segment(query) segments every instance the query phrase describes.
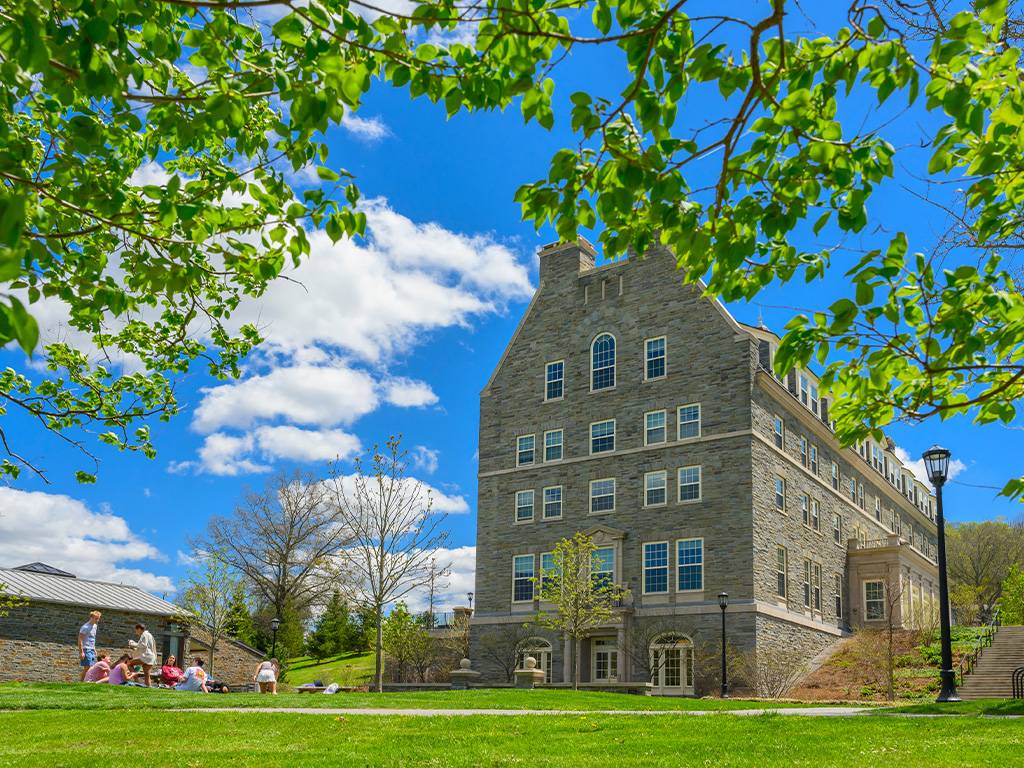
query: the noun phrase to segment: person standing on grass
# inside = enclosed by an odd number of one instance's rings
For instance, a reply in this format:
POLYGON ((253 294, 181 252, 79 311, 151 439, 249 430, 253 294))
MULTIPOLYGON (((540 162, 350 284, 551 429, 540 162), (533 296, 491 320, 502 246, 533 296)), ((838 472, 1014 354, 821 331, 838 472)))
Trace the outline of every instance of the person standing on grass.
POLYGON ((99 611, 94 610, 90 612, 87 622, 79 629, 77 641, 79 651, 81 668, 80 681, 84 681, 88 671, 96 662, 96 656, 95 652, 96 646, 97 626, 102 614, 99 611))
POLYGON ((268 661, 263 661, 257 667, 253 679, 258 685, 260 693, 270 693, 277 696, 277 679, 279 667, 279 661, 275 658, 268 661))
POLYGON ((110 673, 110 659, 109 654, 105 653, 99 655, 96 662, 87 671, 84 677, 84 682, 97 683, 106 683, 110 673))
POLYGON ((157 661, 157 657, 154 638, 143 623, 139 623, 135 625, 137 641, 129 640, 129 646, 135 651, 135 657, 131 661, 132 665, 142 665, 144 679, 146 687, 151 686, 151 668, 157 661))

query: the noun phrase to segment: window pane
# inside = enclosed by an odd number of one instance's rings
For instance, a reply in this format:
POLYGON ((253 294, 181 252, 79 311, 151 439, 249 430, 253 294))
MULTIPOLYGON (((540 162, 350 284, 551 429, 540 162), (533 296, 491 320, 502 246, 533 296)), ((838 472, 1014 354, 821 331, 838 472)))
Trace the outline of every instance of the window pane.
POLYGON ((564 363, 562 361, 547 364, 546 369, 546 386, 545 395, 546 399, 556 399, 563 396, 564 386, 564 363))
POLYGON ((646 343, 646 379, 653 379, 666 375, 666 343, 664 338, 648 340, 646 343))
POLYGON ((517 464, 521 465, 534 463, 535 438, 533 435, 519 437, 517 441, 517 464))
POLYGON ((646 444, 655 444, 665 442, 666 438, 666 411, 656 411, 645 414, 645 440, 646 444))
POLYGON ((522 555, 514 557, 513 572, 514 579, 513 590, 513 599, 517 601, 527 601, 533 599, 534 589, 534 555, 522 555))
POLYGON ((615 447, 615 420, 606 421, 595 423, 591 425, 591 452, 596 453, 614 451, 615 447))
POLYGON ((683 439, 693 437, 698 437, 700 434, 700 404, 695 404, 678 408, 678 438, 683 439))
POLYGON ((615 479, 605 479, 603 480, 593 481, 590 486, 591 504, 591 512, 601 512, 614 510, 615 502, 615 479))
POLYGON ((701 466, 681 467, 678 474, 679 500, 682 501, 699 500, 701 496, 701 466))
POLYGON ((678 587, 679 591, 690 590, 703 590, 703 541, 699 539, 690 539, 677 541, 677 561, 678 587))
POLYGON ((612 583, 614 576, 614 548, 608 547, 594 550, 591 559, 591 575, 596 584, 609 585, 612 583))
POLYGON ((545 461, 553 461, 560 460, 563 455, 563 430, 554 430, 545 433, 545 461))
POLYGON ((648 473, 645 477, 645 504, 648 506, 665 504, 667 496, 667 472, 661 470, 660 472, 648 473))
POLYGON ((544 518, 554 518, 561 517, 562 513, 562 487, 558 486, 544 489, 544 507, 543 514, 544 518))
POLYGON ((668 542, 644 544, 644 591, 648 593, 666 593, 668 589, 668 542))
POLYGON ((592 390, 598 390, 613 387, 615 383, 615 340, 610 334, 602 334, 595 339, 592 346, 592 390))
POLYGON ((527 521, 533 519, 534 494, 533 490, 525 490, 516 493, 516 521, 527 521))
POLYGON ((777 477, 775 481, 775 505, 777 509, 785 511, 785 480, 777 477))

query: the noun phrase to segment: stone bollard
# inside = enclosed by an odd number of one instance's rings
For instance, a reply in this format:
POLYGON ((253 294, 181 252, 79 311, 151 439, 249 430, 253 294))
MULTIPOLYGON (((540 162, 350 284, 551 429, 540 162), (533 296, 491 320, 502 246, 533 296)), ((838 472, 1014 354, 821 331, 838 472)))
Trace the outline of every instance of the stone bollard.
POLYGON ((467 658, 461 659, 459 668, 450 672, 450 681, 451 689, 456 690, 465 690, 471 688, 470 684, 476 682, 480 676, 480 672, 471 669, 471 661, 467 658))
POLYGON ((524 668, 515 670, 515 688, 531 689, 535 688, 537 684, 543 683, 545 674, 543 669, 538 669, 536 659, 531 656, 527 656, 524 661, 524 668))

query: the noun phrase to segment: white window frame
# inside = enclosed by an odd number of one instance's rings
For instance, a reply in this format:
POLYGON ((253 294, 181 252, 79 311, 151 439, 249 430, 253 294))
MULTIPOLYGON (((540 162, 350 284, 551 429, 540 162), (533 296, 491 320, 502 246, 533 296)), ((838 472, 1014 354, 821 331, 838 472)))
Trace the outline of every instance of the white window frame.
POLYGON ((618 344, 616 336, 610 332, 602 331, 594 336, 589 349, 590 387, 590 393, 602 391, 613 390, 617 387, 617 360, 618 344), (597 340, 603 336, 608 336, 612 339, 614 347, 614 351, 611 368, 612 368, 612 381, 611 385, 597 389, 594 386, 595 375, 594 358, 594 346, 597 340))
POLYGON ((800 463, 804 468, 808 468, 809 464, 809 442, 805 436, 801 436, 799 439, 800 463))
POLYGON ((618 678, 619 668, 619 650, 616 639, 611 637, 598 637, 593 639, 591 674, 591 679, 595 681, 605 681, 618 678), (607 670, 608 674, 598 679, 598 658, 599 654, 606 654, 608 666, 607 670))
POLYGON ((843 523, 842 514, 838 513, 834 513, 833 526, 833 539, 836 544, 840 546, 845 546, 843 539, 843 523))
POLYGON ((518 604, 524 604, 533 603, 536 597, 537 583, 531 580, 537 577, 536 567, 536 555, 531 554, 512 555, 512 602, 518 604), (531 597, 528 599, 516 599, 516 582, 517 578, 516 561, 522 558, 530 558, 531 562, 531 570, 532 576, 530 576, 531 597))
MULTIPOLYGON (((676 591, 679 593, 692 593, 703 592, 705 586, 704 571, 704 567, 706 560, 706 556, 703 537, 689 537, 687 538, 681 538, 676 540, 675 554, 676 568, 676 591), (700 550, 701 554, 700 567, 700 575, 701 585, 700 589, 681 589, 679 586, 679 576, 682 570, 679 561, 679 546, 681 542, 700 541, 701 545, 700 550)), ((690 567, 697 564, 687 564, 686 567, 690 567)))
POLYGON ((657 470, 645 473, 643 479, 643 507, 648 508, 666 506, 668 497, 667 490, 667 470, 657 470), (662 476, 663 483, 661 489, 664 494, 664 499, 660 502, 651 503, 648 499, 648 478, 658 475, 662 476))
MULTIPOLYGON (((540 553, 538 560, 538 567, 537 582, 535 590, 535 595, 537 599, 541 599, 542 595, 546 571, 544 567, 544 560, 546 556, 550 556, 553 562, 555 553, 551 551, 540 553)), ((549 570, 553 571, 557 570, 554 566, 549 570)))
POLYGON ((543 433, 543 453, 542 457, 544 463, 552 463, 562 461, 564 458, 564 429, 558 429, 548 430, 543 433), (547 441, 548 435, 552 435, 557 433, 561 436, 558 445, 560 454, 558 459, 549 459, 547 455, 549 446, 547 441))
POLYGON ((821 523, 820 522, 820 504, 819 500, 811 498, 810 507, 811 528, 816 532, 820 532, 821 523))
POLYGON ((865 622, 885 621, 887 616, 886 593, 886 587, 884 579, 868 579, 862 581, 862 594, 864 617, 865 622), (869 603, 867 592, 869 584, 880 584, 882 590, 881 597, 877 600, 869 601, 873 603, 881 601, 881 616, 870 618, 869 603))
MULTIPOLYGON (((589 499, 588 514, 593 515, 604 515, 614 513, 616 508, 617 483, 615 477, 607 477, 594 479, 589 481, 589 499), (593 507, 594 499, 594 484, 609 481, 612 483, 612 507, 609 509, 594 511, 593 507)), ((599 497, 604 498, 606 494, 599 497)))
POLYGON ((812 603, 811 607, 813 611, 820 613, 823 611, 822 604, 823 590, 822 565, 818 562, 812 561, 812 575, 811 587, 812 603))
POLYGON ((671 569, 671 542, 667 540, 659 541, 643 542, 641 548, 641 586, 643 595, 662 595, 669 594, 672 586, 671 569), (662 591, 648 591, 646 577, 649 570, 661 570, 663 567, 665 571, 665 580, 666 588, 662 591), (648 566, 646 556, 647 547, 664 545, 665 549, 665 566, 648 566))
MULTIPOLYGON (((616 418, 604 419, 590 423, 589 440, 590 455, 598 455, 615 453, 616 447, 616 435, 617 427, 616 418), (596 425, 609 424, 613 427, 610 435, 613 446, 609 449, 598 451, 594 451, 594 441, 595 439, 593 431, 596 425)), ((607 439, 609 435, 603 435, 600 439, 607 439)))
POLYGON ((536 434, 525 434, 523 435, 517 435, 515 444, 516 450, 516 466, 532 466, 536 464, 536 454, 537 450, 536 441, 536 434), (532 453, 532 457, 530 461, 526 462, 522 462, 520 459, 523 451, 520 447, 520 441, 531 437, 533 441, 532 453))
POLYGON ((785 478, 776 475, 773 484, 774 508, 782 513, 786 512, 787 492, 786 482, 785 478), (780 507, 779 503, 779 485, 781 482, 781 489, 782 503, 780 507))
POLYGON ((813 444, 809 444, 809 469, 817 478, 818 474, 819 464, 818 447, 813 444))
POLYGON ((789 585, 788 574, 788 548, 777 544, 775 559, 775 570, 776 574, 775 597, 788 601, 788 589, 789 585), (781 576, 783 589, 781 595, 779 592, 779 577, 781 576), (780 552, 782 556, 781 571, 780 569, 779 556, 780 552))
POLYGON ((785 421, 779 414, 773 414, 772 430, 773 436, 773 443, 777 449, 781 450, 784 449, 785 443, 785 421))
POLYGON ((518 525, 530 523, 534 522, 536 509, 536 497, 534 489, 521 489, 514 492, 514 522, 518 525), (520 518, 519 513, 520 508, 525 508, 526 505, 520 505, 520 495, 530 494, 530 500, 529 506, 531 515, 527 518, 520 518))
POLYGON ((832 486, 834 490, 841 492, 841 476, 839 464, 833 460, 832 465, 832 486))
POLYGON ((544 402, 550 402, 563 400, 565 395, 565 359, 549 361, 545 365, 544 390, 544 402), (549 386, 548 372, 550 367, 559 364, 562 366, 562 375, 560 380, 562 394, 556 397, 548 397, 548 384, 549 386))
POLYGON ((801 520, 803 525, 807 528, 811 528, 810 509, 810 500, 808 494, 800 494, 800 498, 801 520))
POLYGON ((809 379, 806 374, 801 373, 799 376, 799 398, 802 404, 809 407, 809 402, 810 398, 809 391, 809 379))
POLYGON ((812 589, 811 584, 812 562, 809 558, 804 558, 802 564, 802 599, 804 608, 811 609, 812 605, 812 589))
POLYGON ((667 377, 667 337, 663 335, 658 337, 652 337, 644 340, 643 371, 643 381, 656 381, 667 377), (651 342, 655 342, 660 340, 664 342, 663 349, 663 361, 664 373, 659 376, 648 377, 648 364, 650 360, 649 355, 648 346, 651 342))
MULTIPOLYGON (((702 465, 688 465, 677 468, 677 503, 684 504, 696 503, 702 501, 703 486, 702 477, 702 465), (697 469, 697 498, 682 498, 682 492, 683 484, 681 481, 681 473, 685 470, 697 469)), ((687 483, 686 486, 692 486, 694 483, 687 483)))
POLYGON ((837 619, 841 623, 843 614, 842 609, 843 605, 842 590, 842 575, 837 573, 838 574, 834 574, 834 607, 837 619))
MULTIPOLYGON (((683 440, 700 438, 702 435, 702 410, 700 402, 692 402, 677 407, 677 440, 683 440), (696 407, 697 413, 697 417, 696 421, 697 431, 696 435, 689 435, 684 437, 681 433, 683 424, 681 417, 681 413, 683 409, 696 407)), ((686 424, 690 424, 695 423, 692 421, 687 421, 686 424)))
POLYGON ((644 446, 659 445, 667 443, 667 409, 661 409, 659 410, 649 411, 644 413, 644 446), (663 423, 660 428, 663 432, 664 436, 661 441, 650 441, 649 436, 650 428, 648 422, 648 417, 658 414, 662 416, 663 423))
POLYGON ((564 495, 564 490, 562 485, 555 485, 543 488, 542 493, 542 520, 554 520, 561 519, 563 515, 564 495), (559 511, 557 515, 547 515, 548 506, 547 491, 556 489, 559 491, 558 508, 559 511))

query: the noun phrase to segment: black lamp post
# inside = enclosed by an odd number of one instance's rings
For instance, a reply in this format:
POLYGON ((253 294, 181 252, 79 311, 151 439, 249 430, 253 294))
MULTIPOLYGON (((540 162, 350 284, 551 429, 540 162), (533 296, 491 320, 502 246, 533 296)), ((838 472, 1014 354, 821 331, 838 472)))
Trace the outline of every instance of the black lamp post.
POLYGON ((721 632, 721 698, 728 698, 727 666, 726 659, 726 610, 728 603, 728 593, 722 591, 718 596, 719 605, 722 613, 721 632))
POLYGON ((270 624, 272 631, 272 649, 271 656, 272 658, 276 657, 276 635, 281 623, 281 618, 276 617, 271 620, 270 624))
POLYGON ((467 593, 468 602, 468 606, 471 611, 474 597, 474 592, 471 591, 467 593))
POLYGON ((936 497, 937 553, 938 561, 939 583, 941 648, 941 688, 937 698, 937 702, 953 702, 960 701, 956 688, 955 676, 952 665, 949 601, 948 591, 942 489, 948 475, 950 451, 937 445, 924 452, 923 457, 928 476, 935 488, 936 497))

